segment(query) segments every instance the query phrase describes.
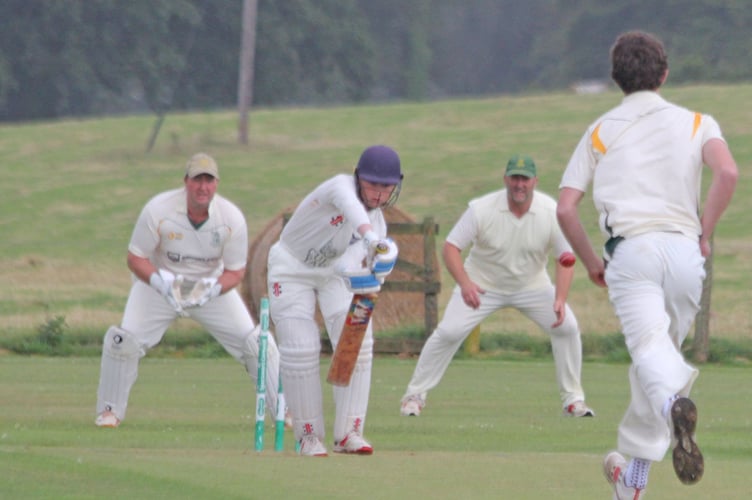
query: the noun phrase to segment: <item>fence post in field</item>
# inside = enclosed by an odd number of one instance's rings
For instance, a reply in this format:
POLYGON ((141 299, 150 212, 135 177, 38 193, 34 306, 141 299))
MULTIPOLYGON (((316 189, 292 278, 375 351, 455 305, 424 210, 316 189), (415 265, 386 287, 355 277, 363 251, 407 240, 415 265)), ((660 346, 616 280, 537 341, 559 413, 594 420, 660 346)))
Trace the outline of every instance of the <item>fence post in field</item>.
POLYGON ((711 255, 706 259, 705 266, 706 276, 703 285, 701 298, 700 309, 695 319, 695 329, 692 349, 694 361, 702 363, 707 362, 709 350, 709 334, 710 310, 713 274, 713 260, 714 238, 711 234, 710 244, 711 248, 711 255))

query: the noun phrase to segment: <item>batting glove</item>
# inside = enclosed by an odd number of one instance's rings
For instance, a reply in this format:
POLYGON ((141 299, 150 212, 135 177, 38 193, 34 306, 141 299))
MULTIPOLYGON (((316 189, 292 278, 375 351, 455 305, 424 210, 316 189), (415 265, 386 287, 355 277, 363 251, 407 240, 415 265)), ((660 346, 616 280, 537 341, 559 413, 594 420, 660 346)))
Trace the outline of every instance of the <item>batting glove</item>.
POLYGON ((201 307, 211 300, 219 296, 223 286, 214 278, 202 278, 196 282, 191 292, 186 300, 182 302, 182 306, 187 308, 196 307, 201 307))
POLYGON ((183 275, 175 275, 169 271, 161 269, 157 272, 154 272, 150 277, 150 286, 160 293, 179 315, 185 315, 181 304, 181 297, 180 286, 183 280, 183 275))
POLYGON ((381 284, 376 276, 370 271, 366 269, 365 269, 345 274, 342 275, 349 291, 355 294, 369 294, 376 293, 380 291, 381 284))
POLYGON ((374 274, 381 284, 383 284, 386 277, 391 273, 395 266, 398 255, 398 248, 395 241, 390 238, 387 238, 380 241, 376 247, 376 251, 374 256, 372 269, 374 274))

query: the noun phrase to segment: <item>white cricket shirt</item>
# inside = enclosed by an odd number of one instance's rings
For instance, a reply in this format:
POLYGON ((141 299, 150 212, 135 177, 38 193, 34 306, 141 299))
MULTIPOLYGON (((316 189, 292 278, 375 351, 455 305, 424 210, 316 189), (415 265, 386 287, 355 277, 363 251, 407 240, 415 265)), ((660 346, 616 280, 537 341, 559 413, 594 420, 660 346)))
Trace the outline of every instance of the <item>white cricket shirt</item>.
POLYGON ((691 111, 666 101, 656 92, 642 91, 625 96, 621 104, 604 114, 589 127, 578 144, 563 175, 560 188, 567 187, 586 192, 589 182, 593 182, 593 199, 600 216, 600 227, 606 237, 617 236, 629 237, 649 232, 678 232, 697 239, 701 232, 699 213, 703 161, 702 148, 707 141, 713 138, 723 139, 719 125, 712 117, 691 111))
POLYGON ((188 220, 187 205, 187 195, 184 187, 155 195, 144 207, 135 226, 129 245, 128 250, 137 256, 149 259, 156 267, 169 270, 175 274, 181 274, 188 280, 195 281, 204 277, 218 277, 225 269, 234 270, 243 269, 247 265, 248 237, 246 221, 240 209, 228 200, 215 193, 209 208, 209 218, 196 230, 188 220))
POLYGON ((556 216, 556 201, 544 193, 535 190, 530 210, 519 219, 509 210, 506 188, 472 200, 466 210, 447 236, 446 241, 462 250, 472 244, 464 263, 466 271, 471 279, 482 288, 499 293, 507 294, 550 286, 551 282, 546 270, 549 254, 553 250, 556 256, 571 249, 558 224, 556 216))
POLYGON ((357 194, 354 175, 339 174, 321 183, 303 199, 281 232, 280 241, 292 255, 309 266, 314 267, 324 267, 332 265, 347 249, 354 239, 360 239, 357 228, 364 224, 371 224, 375 232, 381 237, 386 236, 386 223, 381 208, 367 211, 357 194))

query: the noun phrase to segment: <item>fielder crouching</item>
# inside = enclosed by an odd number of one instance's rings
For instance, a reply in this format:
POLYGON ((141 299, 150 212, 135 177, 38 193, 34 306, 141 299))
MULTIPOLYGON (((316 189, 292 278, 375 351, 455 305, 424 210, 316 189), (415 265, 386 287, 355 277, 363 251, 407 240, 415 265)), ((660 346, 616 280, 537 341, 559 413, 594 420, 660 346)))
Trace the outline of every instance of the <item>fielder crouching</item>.
MULTIPOLYGON (((217 163, 209 156, 199 152, 188 161, 184 178, 184 187, 158 194, 145 205, 137 221, 128 247, 127 262, 134 278, 121 325, 110 327, 104 337, 95 421, 97 426, 115 428, 125 418, 130 391, 137 378, 139 361, 148 351, 159 343, 170 324, 178 317, 189 317, 200 323, 231 355, 245 366, 249 376, 255 382, 257 374, 259 327, 255 325, 236 287, 243 278, 247 261, 248 241, 246 221, 241 211, 231 202, 216 194, 219 179, 217 163)), ((267 387, 278 387, 279 352, 272 336, 268 338, 267 363, 267 387)), ((277 408, 276 391, 268 391, 267 398, 270 408, 277 408)))

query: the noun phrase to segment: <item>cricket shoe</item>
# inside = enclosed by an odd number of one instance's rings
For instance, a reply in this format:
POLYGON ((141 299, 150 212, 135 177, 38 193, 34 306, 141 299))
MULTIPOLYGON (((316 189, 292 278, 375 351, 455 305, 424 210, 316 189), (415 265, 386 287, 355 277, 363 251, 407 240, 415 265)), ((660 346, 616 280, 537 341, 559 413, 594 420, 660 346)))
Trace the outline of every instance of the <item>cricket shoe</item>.
POLYGON ((315 434, 307 434, 300 440, 299 453, 302 456, 327 457, 328 453, 325 446, 321 442, 315 434))
POLYGON ((402 416, 420 416, 422 410, 425 405, 425 403, 423 399, 416 395, 412 395, 403 400, 401 404, 401 412, 400 412, 402 416))
POLYGON ((373 452, 373 448, 362 436, 362 435, 355 431, 351 431, 341 440, 335 443, 333 450, 336 453, 367 455, 371 455, 373 452))
POLYGON ((116 428, 120 425, 120 420, 110 411, 104 411, 97 416, 95 420, 95 424, 99 427, 110 428, 116 428))
POLYGON ((604 474, 607 480, 612 487, 614 492, 612 498, 614 500, 640 500, 644 498, 644 489, 626 486, 625 481, 625 477, 628 465, 626 459, 618 452, 612 451, 605 457, 603 462, 604 474))
POLYGON ((596 413, 583 402, 585 401, 576 401, 570 404, 563 408, 563 416, 580 417, 594 417, 596 413))
POLYGON ((697 483, 702 477, 704 470, 704 458, 695 441, 695 433, 697 418, 697 407, 689 398, 680 397, 671 405, 670 420, 672 431, 672 444, 676 444, 673 450, 673 464, 676 475, 682 483, 689 485, 697 483))

